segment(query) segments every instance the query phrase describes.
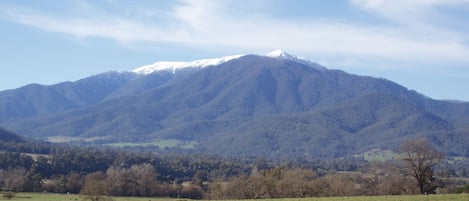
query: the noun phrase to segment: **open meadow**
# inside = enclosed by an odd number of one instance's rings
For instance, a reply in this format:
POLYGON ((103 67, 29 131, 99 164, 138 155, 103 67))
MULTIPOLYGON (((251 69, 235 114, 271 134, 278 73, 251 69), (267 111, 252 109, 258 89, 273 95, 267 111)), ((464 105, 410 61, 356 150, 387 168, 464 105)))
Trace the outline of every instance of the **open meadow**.
MULTIPOLYGON (((305 198, 294 198, 272 199, 258 199, 258 201, 268 201, 272 200, 279 201, 469 201, 469 194, 440 194, 438 195, 416 195, 394 196, 365 196, 327 197, 305 198)), ((84 196, 78 195, 55 194, 47 193, 19 193, 10 200, 29 201, 75 201, 79 201, 84 200, 84 196)), ((112 197, 112 200, 117 201, 185 201, 190 199, 162 198, 134 197, 112 197)), ((0 196, 0 200, 8 200, 8 199, 0 196)))

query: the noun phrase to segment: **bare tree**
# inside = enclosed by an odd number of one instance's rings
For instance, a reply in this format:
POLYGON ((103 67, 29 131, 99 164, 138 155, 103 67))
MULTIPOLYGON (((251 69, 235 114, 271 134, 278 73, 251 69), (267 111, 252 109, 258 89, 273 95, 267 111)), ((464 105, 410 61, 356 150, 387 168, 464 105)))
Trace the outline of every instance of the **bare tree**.
POLYGON ((72 173, 67 176, 66 187, 67 185, 67 191, 71 193, 79 193, 84 182, 84 177, 81 175, 77 173, 72 173))
POLYGON ((84 195, 85 196, 83 200, 98 201, 109 201, 113 199, 110 197, 105 197, 108 193, 108 188, 105 182, 106 176, 104 173, 100 172, 94 172, 96 173, 91 173, 86 176, 84 185, 80 193, 84 195))
POLYGON ((17 167, 12 169, 10 168, 3 172, 3 176, 2 177, 3 183, 5 190, 10 191, 14 191, 16 192, 21 190, 23 185, 24 185, 26 178, 26 171, 27 170, 22 167, 17 167))
POLYGON ((125 193, 129 190, 125 184, 129 175, 127 169, 119 167, 114 166, 110 166, 106 172, 106 185, 108 186, 110 194, 116 196, 122 196, 127 194, 125 193))
POLYGON ((404 141, 401 145, 401 151, 404 156, 402 159, 406 164, 405 173, 413 176, 416 180, 421 194, 427 194, 434 193, 437 187, 434 175, 433 167, 437 165, 444 157, 442 153, 438 151, 429 143, 427 139, 423 138, 424 139, 417 139, 404 141))
POLYGON ((316 196, 323 190, 319 188, 314 181, 318 177, 314 171, 309 169, 288 169, 283 171, 282 175, 282 179, 276 182, 277 184, 277 194, 281 197, 287 197, 291 198, 296 197, 311 197, 316 196))
POLYGON ((356 191, 355 186, 353 180, 353 175, 348 174, 344 173, 336 173, 338 174, 328 175, 325 178, 329 185, 328 189, 327 187, 326 189, 326 193, 330 196, 349 196, 356 195, 357 189, 356 191))
POLYGON ((109 189, 109 193, 112 195, 123 196, 152 196, 158 193, 155 190, 158 185, 157 174, 153 165, 146 163, 144 164, 134 165, 129 168, 120 167, 112 166, 106 171, 106 182, 109 189))
POLYGON ((153 190, 157 184, 157 179, 156 181, 157 174, 153 165, 146 163, 145 164, 137 165, 133 165, 130 169, 131 174, 134 178, 133 179, 136 183, 136 190, 140 196, 150 196, 153 194, 153 190))

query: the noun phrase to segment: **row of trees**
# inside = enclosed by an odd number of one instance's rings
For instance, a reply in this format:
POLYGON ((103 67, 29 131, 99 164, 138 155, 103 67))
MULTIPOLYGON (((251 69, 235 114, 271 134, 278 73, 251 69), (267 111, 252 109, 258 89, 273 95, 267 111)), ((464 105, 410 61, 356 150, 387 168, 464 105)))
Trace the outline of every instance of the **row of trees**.
POLYGON ((182 197, 196 199, 201 199, 203 195, 203 191, 201 187, 193 184, 189 182, 183 185, 182 181, 178 180, 171 182, 162 182, 157 179, 157 174, 154 170, 153 166, 149 164, 143 164, 139 165, 135 165, 129 168, 110 167, 106 172, 97 172, 88 174, 85 178, 81 193, 87 195, 99 196, 100 195, 125 196, 165 197, 182 197))
POLYGON ((152 196, 225 199, 327 196, 407 194, 424 193, 435 193, 437 188, 443 186, 444 182, 435 175, 434 168, 442 158, 442 154, 433 149, 427 141, 419 139, 402 143, 400 160, 353 165, 347 162, 334 163, 327 167, 320 168, 316 163, 283 163, 283 165, 271 163, 265 160, 230 160, 198 155, 159 155, 123 152, 110 150, 88 150, 79 148, 67 149, 54 149, 50 155, 36 156, 34 161, 30 155, 8 152, 0 153, 0 161, 5 161, 0 169, 0 188, 9 191, 44 191, 62 193, 81 193, 92 196, 152 196))
MULTIPOLYGON (((360 172, 336 172, 331 174, 321 175, 310 169, 278 167, 261 170, 254 168, 250 174, 233 176, 227 179, 220 178, 210 181, 206 171, 198 171, 190 181, 175 180, 170 182, 160 180, 154 166, 147 163, 138 165, 134 165, 128 168, 112 166, 105 172, 98 171, 84 175, 76 173, 66 175, 56 176, 46 180, 42 180, 41 190, 50 192, 63 193, 80 193, 92 196, 141 196, 164 197, 180 197, 196 199, 204 198, 219 199, 243 199, 266 198, 295 197, 330 196, 370 195, 413 194, 418 193, 418 188, 414 179, 399 172, 390 167, 386 168, 387 164, 371 164, 360 172)), ((0 172, 0 182, 5 190, 14 191, 22 191, 26 184, 28 179, 28 172, 23 168, 19 167, 0 172)))
POLYGON ((17 191, 39 192, 41 188, 42 177, 38 174, 33 172, 35 171, 28 170, 20 166, 14 168, 0 169, 0 189, 6 191, 19 192, 17 191))
POLYGON ((446 181, 437 176, 443 176, 443 174, 437 175, 434 168, 441 162, 444 157, 442 153, 433 148, 427 139, 406 140, 401 145, 401 153, 400 160, 373 163, 369 163, 361 168, 361 172, 337 172, 320 176, 316 172, 306 169, 270 169, 262 171, 255 171, 248 176, 235 177, 227 182, 212 182, 209 187, 210 197, 216 199, 240 199, 263 198, 296 197, 327 196, 372 195, 381 195, 414 194, 418 193, 425 194, 434 194, 447 184, 448 185, 447 192, 451 190, 451 185, 455 182, 450 180, 446 181))
POLYGON ((208 197, 214 199, 248 199, 271 198, 280 198, 287 197, 292 198, 299 197, 338 196, 369 195, 381 195, 412 194, 417 192, 415 182, 408 177, 394 173, 390 173, 383 175, 371 175, 367 173, 348 173, 342 172, 320 176, 311 170, 301 169, 282 169, 274 168, 246 176, 237 177, 225 182, 212 182, 209 186, 209 192, 208 197))

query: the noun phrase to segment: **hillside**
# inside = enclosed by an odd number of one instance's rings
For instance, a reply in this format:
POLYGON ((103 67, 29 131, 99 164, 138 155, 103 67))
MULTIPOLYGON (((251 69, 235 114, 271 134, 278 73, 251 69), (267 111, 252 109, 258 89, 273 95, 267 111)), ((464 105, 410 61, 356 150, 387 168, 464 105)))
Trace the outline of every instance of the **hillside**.
POLYGON ((79 80, 74 82, 64 82, 49 86, 35 84, 31 84, 17 89, 2 91, 0 93, 0 122, 14 121, 35 116, 62 112, 73 109, 77 109, 98 103, 104 99, 110 94, 136 77, 130 73, 108 72, 79 80))
MULTIPOLYGON (((451 155, 469 156, 469 138, 467 134, 469 122, 469 103, 433 100, 388 80, 364 76, 353 75, 339 70, 330 70, 316 64, 299 59, 293 56, 280 55, 273 57, 246 55, 220 64, 176 72, 159 71, 144 75, 123 76, 130 79, 110 80, 104 83, 115 83, 101 89, 96 98, 79 103, 75 98, 73 104, 52 104, 58 107, 45 107, 50 103, 62 99, 63 94, 50 101, 46 99, 41 106, 49 109, 27 115, 17 115, 17 119, 3 122, 2 126, 37 138, 65 136, 83 140, 95 140, 101 144, 122 142, 139 143, 166 140, 196 144, 191 151, 213 153, 230 156, 264 156, 280 158, 305 157, 340 157, 364 152, 374 148, 395 149, 404 138, 427 137, 442 150, 451 155)), ((84 95, 79 97, 91 97, 86 88, 81 88, 84 95)), ((25 89, 20 89, 7 92, 13 94, 25 89)), ((0 101, 0 107, 6 108, 5 102, 0 101)), ((21 105, 17 105, 17 111, 21 111, 21 105)), ((1 115, 7 116, 5 111, 0 111, 1 115)))
POLYGON ((0 127, 0 142, 24 142, 24 139, 20 136, 16 134, 6 130, 0 127))

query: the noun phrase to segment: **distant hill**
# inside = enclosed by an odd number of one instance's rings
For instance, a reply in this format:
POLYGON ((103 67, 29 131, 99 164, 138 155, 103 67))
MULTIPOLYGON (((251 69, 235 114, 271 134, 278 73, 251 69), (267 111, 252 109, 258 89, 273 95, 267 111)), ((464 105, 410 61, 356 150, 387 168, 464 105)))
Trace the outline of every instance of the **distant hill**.
POLYGON ((0 122, 16 121, 25 118, 41 115, 51 114, 84 107, 95 104, 103 100, 112 93, 131 80, 135 78, 135 75, 131 73, 108 72, 79 80, 75 82, 65 82, 49 86, 45 86, 37 84, 31 84, 17 89, 2 91, 0 93, 0 122))
POLYGON ((24 139, 18 135, 9 131, 6 130, 0 127, 0 142, 24 142, 24 139))
POLYGON ((211 65, 167 71, 149 71, 145 74, 131 73, 113 73, 104 79, 99 76, 87 78, 79 81, 48 86, 36 86, 39 90, 25 91, 25 87, 0 93, 0 115, 6 128, 38 138, 65 136, 83 140, 94 140, 99 144, 130 142, 136 144, 171 140, 182 145, 190 143, 193 152, 214 153, 229 156, 262 156, 280 158, 311 157, 341 157, 376 149, 396 149, 401 141, 408 138, 427 137, 440 149, 451 155, 469 156, 469 103, 433 100, 386 79, 354 75, 338 70, 331 70, 309 61, 281 52, 272 56, 244 55, 211 65), (23 104, 14 102, 15 110, 8 110, 8 100, 23 100, 23 104), (70 91, 64 91, 65 86, 76 86, 70 91))

